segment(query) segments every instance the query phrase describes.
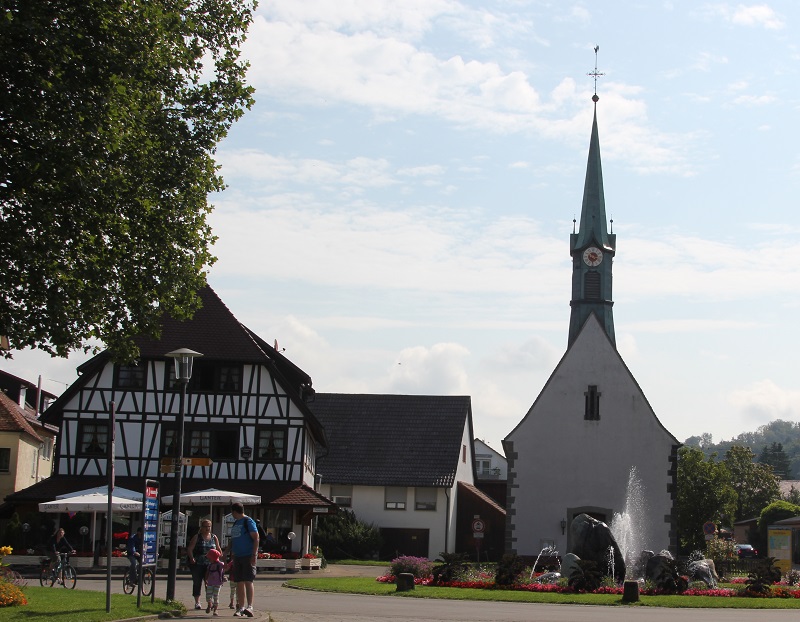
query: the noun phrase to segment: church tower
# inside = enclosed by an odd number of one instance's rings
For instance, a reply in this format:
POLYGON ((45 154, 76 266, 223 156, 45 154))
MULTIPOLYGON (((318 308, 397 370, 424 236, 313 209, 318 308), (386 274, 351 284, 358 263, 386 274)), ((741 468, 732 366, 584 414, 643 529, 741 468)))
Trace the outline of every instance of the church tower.
MULTIPOLYGON (((594 93, 594 113, 579 228, 570 236, 570 253, 572 257, 572 282, 571 311, 567 350, 525 416, 502 441, 508 463, 505 551, 534 557, 546 547, 555 546, 562 554, 571 552, 573 536, 569 528, 575 517, 584 514, 609 523, 627 507, 627 483, 635 475, 648 502, 637 530, 645 549, 676 551, 675 507, 678 441, 660 422, 643 392, 617 350, 612 309, 612 266, 617 241, 607 225, 597 123, 598 96, 594 93)), ((642 550, 622 550, 636 560, 642 550)))
POLYGON ((616 243, 616 235, 608 232, 604 198, 603 181, 597 122, 597 98, 596 93, 593 98, 595 107, 584 189, 579 230, 570 235, 570 251, 572 258, 572 283, 571 312, 568 339, 568 346, 572 346, 579 332, 591 314, 595 314, 611 343, 615 345, 615 337, 613 317, 612 278, 612 266, 616 243))

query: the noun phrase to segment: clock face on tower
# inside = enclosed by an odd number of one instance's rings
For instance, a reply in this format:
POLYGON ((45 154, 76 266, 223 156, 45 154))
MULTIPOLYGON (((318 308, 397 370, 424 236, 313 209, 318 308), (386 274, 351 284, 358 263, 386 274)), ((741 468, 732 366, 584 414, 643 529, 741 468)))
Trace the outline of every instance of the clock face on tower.
POLYGON ((601 250, 595 247, 589 247, 584 251, 583 255, 583 259, 586 264, 591 267, 596 267, 602 262, 603 258, 603 254, 601 250))

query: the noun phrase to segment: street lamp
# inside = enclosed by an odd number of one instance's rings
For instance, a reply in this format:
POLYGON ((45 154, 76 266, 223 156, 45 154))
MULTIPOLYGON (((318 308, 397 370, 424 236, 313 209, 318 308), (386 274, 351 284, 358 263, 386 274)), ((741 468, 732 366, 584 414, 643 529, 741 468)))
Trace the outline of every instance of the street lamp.
POLYGON ((185 401, 187 386, 192 374, 193 359, 202 356, 202 354, 186 348, 182 348, 166 354, 167 357, 174 359, 175 369, 175 379, 181 383, 181 392, 177 431, 175 442, 176 450, 176 475, 170 529, 170 554, 168 566, 168 577, 166 593, 166 601, 175 600, 175 589, 177 570, 178 539, 181 492, 184 429, 185 411, 185 401))

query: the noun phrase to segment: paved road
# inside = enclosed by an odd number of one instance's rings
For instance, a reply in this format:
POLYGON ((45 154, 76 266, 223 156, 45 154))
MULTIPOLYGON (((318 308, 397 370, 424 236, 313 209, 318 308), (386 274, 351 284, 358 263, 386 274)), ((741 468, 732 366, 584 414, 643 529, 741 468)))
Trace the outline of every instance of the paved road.
MULTIPOLYGON (((283 575, 275 573, 263 573, 258 576, 256 583, 256 617, 266 620, 270 614, 275 622, 547 622, 671 622, 680 618, 693 622, 780 622, 799 619, 797 610, 768 610, 694 609, 684 610, 635 607, 610 607, 509 603, 495 603, 317 593, 282 587, 286 577, 301 578, 303 574, 283 575)), ((326 576, 379 576, 383 569, 374 567, 334 566, 320 573, 326 576)), ((181 574, 176 583, 176 597, 188 606, 192 605, 190 577, 181 574)), ((104 591, 106 584, 104 576, 82 574, 78 580, 78 588, 104 591)), ((160 575, 156 587, 156 597, 164 598, 165 590, 164 575, 160 575)), ((112 581, 112 592, 121 594, 121 575, 115 574, 112 581)), ((232 618, 232 611, 226 608, 220 611, 220 619, 232 618)), ((192 610, 189 617, 193 619, 210 618, 202 611, 195 614, 192 610)), ((227 607, 227 587, 225 587, 223 604, 227 607)))

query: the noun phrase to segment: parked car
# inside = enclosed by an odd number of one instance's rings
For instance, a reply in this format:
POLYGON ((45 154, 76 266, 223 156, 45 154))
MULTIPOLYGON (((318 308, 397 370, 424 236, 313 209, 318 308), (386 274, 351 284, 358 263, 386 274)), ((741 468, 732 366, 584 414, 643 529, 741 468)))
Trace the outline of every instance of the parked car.
POLYGON ((737 554, 739 558, 750 558, 758 556, 758 552, 752 545, 748 544, 736 544, 735 547, 737 554))

